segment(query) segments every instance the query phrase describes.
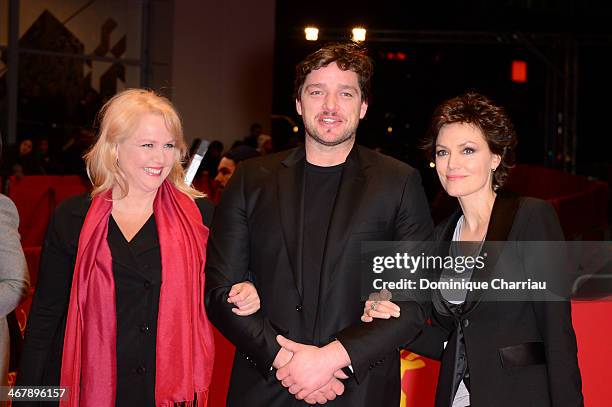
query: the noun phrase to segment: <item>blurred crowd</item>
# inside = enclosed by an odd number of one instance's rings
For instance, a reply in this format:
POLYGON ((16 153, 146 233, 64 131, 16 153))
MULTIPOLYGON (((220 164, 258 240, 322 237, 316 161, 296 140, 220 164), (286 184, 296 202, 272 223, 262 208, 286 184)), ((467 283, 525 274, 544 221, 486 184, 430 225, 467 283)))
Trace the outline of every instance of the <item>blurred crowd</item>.
MULTIPOLYGON (((283 150, 287 148, 287 145, 277 149, 274 143, 272 136, 262 133, 263 129, 260 124, 255 123, 250 126, 250 131, 244 138, 235 140, 230 147, 226 149, 223 143, 218 140, 213 140, 210 144, 208 148, 193 182, 194 187, 207 194, 214 203, 218 202, 222 192, 232 176, 237 166, 241 161, 283 150)), ((190 148, 190 156, 193 156, 198 149, 203 140, 196 138, 193 142, 190 148)), ((298 145, 296 140, 292 146, 298 145)), ((188 164, 189 160, 185 163, 188 164)))
MULTIPOLYGON (((85 127, 77 129, 66 141, 57 142, 56 138, 43 136, 21 139, 17 144, 6 146, 3 152, 2 165, 0 169, 0 176, 6 180, 10 176, 22 177, 26 175, 80 175, 86 177, 83 157, 95 141, 95 135, 93 130, 85 127)), ((271 136, 263 133, 261 124, 255 123, 250 126, 249 133, 244 137, 236 140, 227 149, 220 140, 213 140, 210 144, 200 166, 193 183, 196 188, 206 193, 214 202, 218 202, 221 192, 231 177, 238 163, 244 160, 278 151, 271 136)), ((202 141, 199 137, 193 140, 190 150, 190 155, 185 161, 185 166, 189 163, 202 141)), ((297 145, 297 140, 290 146, 282 145, 283 149, 297 145)))
POLYGON ((0 175, 21 177, 25 175, 61 175, 72 174, 85 175, 85 170, 82 157, 92 144, 94 140, 94 133, 91 129, 81 128, 74 132, 66 142, 57 145, 52 138, 43 136, 23 139, 15 145, 10 145, 5 148, 0 175))

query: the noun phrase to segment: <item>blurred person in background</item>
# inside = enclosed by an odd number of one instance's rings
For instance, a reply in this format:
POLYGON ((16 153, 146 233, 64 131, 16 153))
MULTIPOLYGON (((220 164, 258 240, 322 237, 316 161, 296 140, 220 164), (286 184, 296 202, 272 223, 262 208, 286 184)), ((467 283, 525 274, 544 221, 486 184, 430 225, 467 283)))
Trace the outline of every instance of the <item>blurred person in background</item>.
POLYGON ((20 142, 18 147, 17 156, 7 160, 10 164, 11 174, 16 176, 19 178, 25 175, 37 175, 42 173, 42 169, 39 164, 33 149, 33 143, 31 139, 27 138, 20 142))
POLYGON ((51 154, 50 147, 49 139, 46 137, 41 137, 37 139, 34 153, 37 163, 41 170, 43 174, 57 174, 59 170, 58 164, 51 154))
POLYGON ((257 143, 257 151, 262 155, 264 155, 269 154, 273 152, 273 141, 271 136, 266 134, 262 134, 258 136, 257 143))
POLYGON ((207 171, 208 173, 209 179, 214 180, 217 174, 218 170, 218 166, 221 159, 224 147, 223 143, 219 140, 215 140, 211 142, 205 155, 203 158, 199 172, 207 171))
POLYGON ((262 134, 263 128, 261 124, 257 123, 253 123, 250 127, 249 131, 249 135, 247 136, 243 139, 241 144, 242 144, 246 145, 255 149, 258 147, 258 137, 262 134))
MULTIPOLYGON (((223 150, 223 145, 219 140, 215 140, 210 143, 193 180, 193 187, 205 194, 215 202, 216 191, 217 189, 216 184, 214 180, 217 174, 217 168, 220 161, 223 150)), ((190 149, 190 158, 197 152, 201 142, 201 139, 195 139, 190 149)))
POLYGON ((216 176, 214 180, 219 194, 222 192, 233 175, 238 164, 242 161, 259 156, 259 152, 255 149, 249 146, 241 145, 230 150, 223 155, 219 163, 216 176))
POLYGON ((84 154, 91 148, 95 141, 95 135, 92 129, 84 127, 76 130, 72 133, 70 137, 63 146, 60 152, 62 167, 63 174, 74 174, 86 177, 87 173, 83 159, 84 154))

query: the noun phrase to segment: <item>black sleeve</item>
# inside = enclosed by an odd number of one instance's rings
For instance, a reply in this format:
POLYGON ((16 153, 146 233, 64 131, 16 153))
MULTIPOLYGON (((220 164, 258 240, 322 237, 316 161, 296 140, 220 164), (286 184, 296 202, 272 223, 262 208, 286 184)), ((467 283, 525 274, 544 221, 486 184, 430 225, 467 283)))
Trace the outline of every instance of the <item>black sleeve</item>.
MULTIPOLYGON (((581 390, 581 377, 577 357, 577 345, 571 317, 571 301, 549 301, 533 301, 534 310, 539 330, 544 342, 549 382, 549 387, 552 405, 572 407, 582 406, 584 402, 581 390)), ((523 241, 562 242, 564 238, 556 213, 550 204, 544 201, 536 200, 530 200, 531 211, 525 232, 522 237, 523 241)), ((563 258, 558 251, 558 244, 539 246, 537 250, 527 244, 523 253, 524 267, 528 275, 537 275, 542 267, 548 267, 559 259, 563 258), (547 247, 551 250, 548 254, 543 252, 547 247)), ((563 261, 559 260, 559 279, 557 283, 569 284, 569 276, 561 275, 566 271, 563 265, 563 261)))
MULTIPOLYGON (((416 338, 420 333, 426 321, 426 314, 422 305, 416 302, 405 301, 398 303, 401 309, 399 318, 383 319, 376 319, 369 323, 360 322, 345 329, 335 336, 345 348, 351 360, 351 365, 358 381, 362 380, 370 369, 378 361, 391 351, 398 350, 416 338)), ((427 201, 420 180, 418 172, 414 171, 409 174, 404 183, 402 197, 396 217, 394 239, 398 241, 426 241, 431 239, 433 232, 433 226, 427 201)))
POLYGON ((24 347, 17 377, 17 385, 24 386, 59 385, 63 342, 67 311, 76 255, 76 249, 83 218, 72 216, 71 211, 72 207, 68 204, 57 208, 51 218, 42 249, 38 281, 26 327, 24 347))
POLYGON ((452 330, 449 326, 438 319, 438 314, 435 312, 431 298, 422 305, 426 315, 427 320, 418 336, 412 341, 402 346, 403 349, 407 349, 419 355, 427 357, 436 360, 441 360, 444 349, 444 342, 448 341, 451 334, 452 330))
POLYGON ((202 219, 204 225, 210 228, 211 226, 215 208, 211 200, 206 197, 202 198, 199 198, 195 200, 197 206, 201 213, 202 219))
POLYGON ((425 325, 420 333, 415 340, 403 347, 419 355, 436 360, 441 360, 444 348, 444 344, 449 338, 449 332, 441 327, 431 324, 433 325, 425 325))
POLYGON ((356 380, 359 382, 363 380, 368 372, 381 360, 392 351, 399 351, 405 343, 414 339, 421 331, 425 322, 424 314, 420 305, 415 302, 402 302, 398 304, 401 310, 399 318, 381 319, 376 319, 368 323, 361 322, 342 331, 336 336, 348 353, 356 380))
POLYGON ((244 166, 239 166, 223 193, 221 200, 215 211, 207 248, 206 281, 205 293, 206 297, 206 309, 209 318, 222 334, 232 342, 263 375, 268 375, 273 362, 280 348, 276 340, 277 331, 266 317, 260 311, 248 316, 238 316, 230 310, 235 306, 227 302, 228 294, 233 284, 244 281, 249 269, 249 250, 245 192, 244 188, 245 178, 244 166))

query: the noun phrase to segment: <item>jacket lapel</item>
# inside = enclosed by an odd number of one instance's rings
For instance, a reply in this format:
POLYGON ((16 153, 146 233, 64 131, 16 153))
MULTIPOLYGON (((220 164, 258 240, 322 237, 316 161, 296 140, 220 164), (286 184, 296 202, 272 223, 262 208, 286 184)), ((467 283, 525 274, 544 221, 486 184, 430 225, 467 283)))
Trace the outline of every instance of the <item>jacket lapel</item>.
MULTIPOLYGON (((494 204, 487 232, 486 239, 480 255, 486 253, 487 257, 484 261, 486 267, 473 274, 473 280, 480 281, 490 281, 503 248, 502 242, 506 241, 512 228, 515 216, 520 204, 520 196, 511 193, 499 192, 494 204)), ((467 293, 465 313, 469 312, 474 309, 479 302, 485 290, 475 290, 467 293)))
POLYGON ((278 206, 285 244, 294 276, 295 283, 301 299, 303 297, 302 270, 303 222, 304 163, 305 157, 305 152, 303 148, 297 148, 283 161, 277 176, 278 206))
POLYGON ((353 228, 355 215, 358 213, 366 191, 366 181, 365 170, 369 165, 363 161, 359 153, 359 147, 355 145, 348 156, 334 205, 326 240, 319 295, 319 308, 332 279, 337 267, 353 228))

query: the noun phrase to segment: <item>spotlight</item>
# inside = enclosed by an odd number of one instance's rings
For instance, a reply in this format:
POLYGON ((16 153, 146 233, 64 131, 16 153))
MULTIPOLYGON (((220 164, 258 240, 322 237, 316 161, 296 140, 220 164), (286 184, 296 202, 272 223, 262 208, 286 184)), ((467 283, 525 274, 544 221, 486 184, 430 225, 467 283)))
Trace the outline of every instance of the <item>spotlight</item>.
POLYGON ((366 29, 361 27, 356 27, 352 29, 352 40, 356 42, 361 42, 365 41, 366 37, 366 29))
POLYGON ((304 29, 305 35, 306 40, 311 41, 317 41, 318 39, 319 28, 309 26, 304 29))
POLYGON ((435 168, 435 163, 434 162, 430 162, 429 165, 430 168, 435 168))
POLYGON ((298 133, 299 129, 298 126, 294 126, 293 129, 292 127, 293 133, 298 133))

